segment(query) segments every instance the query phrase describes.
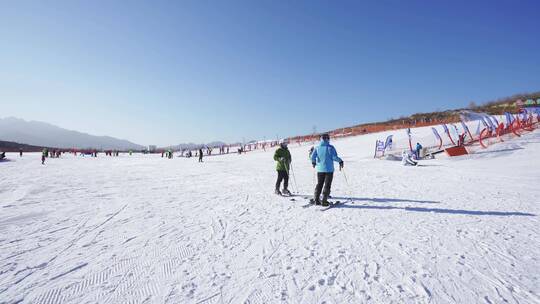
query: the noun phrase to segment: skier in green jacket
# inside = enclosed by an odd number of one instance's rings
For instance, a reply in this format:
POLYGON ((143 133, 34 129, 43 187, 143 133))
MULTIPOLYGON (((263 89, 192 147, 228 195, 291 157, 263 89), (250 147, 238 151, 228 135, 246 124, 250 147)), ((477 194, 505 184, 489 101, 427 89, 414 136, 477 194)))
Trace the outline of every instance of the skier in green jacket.
POLYGON ((276 183, 275 188, 275 193, 279 195, 292 195, 288 189, 288 185, 290 164, 292 160, 291 155, 288 149, 288 141, 283 139, 280 143, 280 147, 276 150, 273 158, 277 162, 276 169, 278 174, 276 183), (283 190, 284 191, 280 192, 280 185, 283 180, 283 190))
POLYGON ((46 157, 48 157, 48 149, 46 148, 44 148, 42 152, 42 158, 41 156, 42 165, 44 165, 46 157))

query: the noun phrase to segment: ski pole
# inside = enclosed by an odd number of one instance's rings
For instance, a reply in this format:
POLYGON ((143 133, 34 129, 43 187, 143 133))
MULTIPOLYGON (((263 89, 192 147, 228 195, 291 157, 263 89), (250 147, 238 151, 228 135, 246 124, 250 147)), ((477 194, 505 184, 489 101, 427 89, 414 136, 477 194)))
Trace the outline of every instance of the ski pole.
POLYGON ((345 179, 347 185, 350 189, 350 185, 349 185, 347 177, 345 173, 345 169, 343 167, 341 170, 345 179))
POLYGON ((348 181, 347 176, 343 167, 341 170, 345 179, 349 192, 349 196, 348 201, 352 201, 352 189, 348 181))
POLYGON ((298 184, 297 184, 293 168, 292 163, 290 165, 290 170, 292 175, 296 190, 297 193, 299 193, 298 184))
MULTIPOLYGON (((291 170, 289 170, 288 166, 287 168, 287 164, 284 165, 285 169, 286 172, 288 177, 289 175, 290 177, 290 172, 291 170)), ((292 165, 291 164, 291 168, 292 170, 292 165)), ((296 186, 295 184, 295 188, 297 188, 296 186)), ((294 193, 294 188, 293 191, 294 193)))

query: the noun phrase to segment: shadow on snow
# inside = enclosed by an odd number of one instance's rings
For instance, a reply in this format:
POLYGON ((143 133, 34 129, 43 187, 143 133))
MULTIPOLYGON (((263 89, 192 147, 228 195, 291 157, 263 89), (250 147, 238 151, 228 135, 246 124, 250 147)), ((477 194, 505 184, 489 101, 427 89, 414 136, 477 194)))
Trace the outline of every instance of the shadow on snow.
MULTIPOLYGON (((483 215, 500 216, 536 216, 536 214, 521 212, 490 211, 471 210, 451 209, 435 208, 413 207, 378 206, 366 205, 353 205, 345 203, 333 207, 333 208, 356 209, 394 210, 401 210, 417 212, 449 214, 474 215, 485 216, 483 215)), ((404 199, 384 198, 341 197, 332 197, 331 200, 342 200, 363 201, 369 201, 379 203, 412 203, 435 204, 441 204, 437 201, 404 199)), ((295 195, 293 196, 312 197, 307 195, 295 195)))
POLYGON ((517 147, 515 148, 511 148, 495 150, 487 151, 474 152, 473 154, 489 154, 494 153, 509 152, 519 150, 523 150, 525 149, 521 147, 517 147))
POLYGON ((454 209, 431 208, 415 207, 405 207, 383 206, 360 205, 340 204, 332 208, 360 209, 362 209, 393 210, 391 209, 419 212, 433 213, 450 214, 473 215, 478 215, 485 216, 483 215, 500 216, 537 216, 531 213, 515 212, 493 211, 466 210, 454 209))
POLYGON ((348 199, 355 201, 370 201, 380 203, 418 203, 433 204, 437 204, 441 203, 437 201, 421 200, 402 199, 388 198, 378 198, 356 197, 336 197, 332 196, 331 199, 336 200, 350 200, 348 199))

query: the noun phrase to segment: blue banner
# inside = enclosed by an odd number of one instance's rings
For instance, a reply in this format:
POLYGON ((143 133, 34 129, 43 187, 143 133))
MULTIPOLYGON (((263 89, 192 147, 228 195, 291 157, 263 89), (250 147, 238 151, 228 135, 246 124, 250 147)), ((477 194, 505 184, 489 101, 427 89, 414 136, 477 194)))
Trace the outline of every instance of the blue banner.
POLYGON ((493 123, 486 117, 482 117, 482 120, 481 121, 483 122, 484 126, 488 128, 489 130, 493 131, 494 129, 493 123))
POLYGON ((393 135, 389 135, 386 139, 384 144, 384 148, 387 149, 391 149, 392 145, 392 139, 393 135))
POLYGON ((443 128, 446 134, 447 133, 449 136, 449 131, 446 125, 447 124, 442 124, 443 128))
POLYGON ((432 126, 432 130, 434 134, 439 141, 442 141, 442 139, 437 130, 433 127, 432 126))
POLYGON ((513 120, 514 122, 514 117, 509 112, 505 112, 506 121, 506 125, 508 128, 511 124, 512 126, 513 120))
POLYGON ((491 116, 490 117, 495 123, 497 128, 499 125, 499 123, 497 119, 495 118, 497 117, 491 116))
POLYGON ((462 121, 461 122, 462 127, 464 131, 464 132, 469 133, 470 133, 470 132, 467 125, 462 121))

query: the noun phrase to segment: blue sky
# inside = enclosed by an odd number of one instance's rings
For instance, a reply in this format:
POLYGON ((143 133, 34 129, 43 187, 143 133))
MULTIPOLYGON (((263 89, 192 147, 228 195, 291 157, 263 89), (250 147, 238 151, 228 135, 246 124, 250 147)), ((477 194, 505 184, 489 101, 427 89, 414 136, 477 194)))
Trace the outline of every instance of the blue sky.
POLYGON ((67 128, 99 135, 108 135, 128 139, 138 143, 165 145, 183 142, 234 141, 280 137, 310 133, 314 126, 320 131, 415 113, 466 106, 470 101, 481 102, 522 92, 540 90, 540 1, 180 1, 2 1, 0 7, 0 117, 14 116, 26 119, 45 121, 67 128))

